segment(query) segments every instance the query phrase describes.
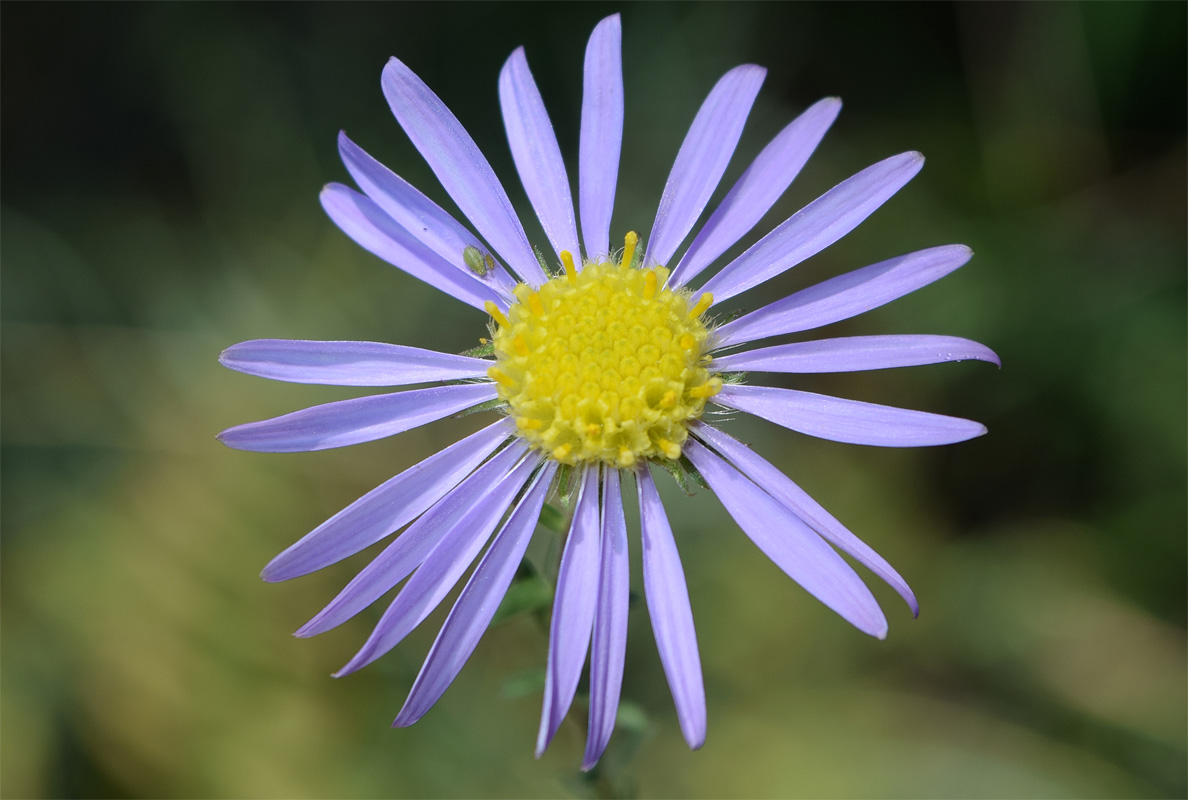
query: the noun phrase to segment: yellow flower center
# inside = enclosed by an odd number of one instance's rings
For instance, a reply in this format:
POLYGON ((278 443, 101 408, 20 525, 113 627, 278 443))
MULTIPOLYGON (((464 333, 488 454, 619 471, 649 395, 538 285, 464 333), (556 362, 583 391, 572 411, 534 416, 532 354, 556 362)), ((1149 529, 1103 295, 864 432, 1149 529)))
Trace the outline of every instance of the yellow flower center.
POLYGON ((621 262, 589 261, 578 274, 568 251, 560 254, 566 271, 537 289, 521 284, 513 290, 517 300, 504 315, 490 302, 486 308, 495 321, 493 337, 497 365, 487 371, 498 386, 499 395, 509 406, 520 436, 562 464, 599 462, 626 468, 645 458, 678 459, 687 436, 687 423, 701 415, 707 399, 721 390, 721 379, 710 376, 706 352, 709 333, 701 317, 713 300, 707 293, 691 306, 689 292, 663 288, 669 272, 663 265, 639 270, 630 266, 637 237, 631 233, 621 262))

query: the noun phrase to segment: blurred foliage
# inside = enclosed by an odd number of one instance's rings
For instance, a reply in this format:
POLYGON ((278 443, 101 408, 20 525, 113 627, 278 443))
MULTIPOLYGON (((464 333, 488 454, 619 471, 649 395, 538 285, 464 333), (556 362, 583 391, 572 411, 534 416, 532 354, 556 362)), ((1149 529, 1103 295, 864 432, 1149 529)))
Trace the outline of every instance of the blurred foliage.
MULTIPOLYGON (((1185 797, 1186 784, 1185 4, 567 4, 3 4, 0 141, 3 540, 0 794, 6 797, 265 797, 654 796, 1185 797), (255 574, 270 556, 375 484, 486 422, 484 413, 341 451, 279 456, 224 451, 213 437, 223 427, 350 395, 352 390, 273 384, 219 369, 219 349, 245 338, 373 339, 461 352, 486 332, 482 316, 371 258, 332 226, 316 205, 321 184, 346 178, 333 146, 338 128, 449 208, 453 208, 389 114, 378 83, 385 58, 398 54, 460 115, 529 219, 502 134, 495 83, 503 58, 524 44, 572 171, 576 155, 583 43, 597 19, 623 11, 627 126, 613 232, 645 231, 684 131, 716 77, 742 61, 764 64, 770 72, 720 193, 792 115, 823 95, 843 96, 847 107, 802 176, 744 245, 840 179, 891 153, 918 148, 930 157, 925 172, 852 235, 742 302, 750 306, 841 272, 923 246, 966 241, 978 254, 961 272, 900 302, 831 328, 833 334, 933 332, 969 336, 997 349, 1005 368, 961 364, 870 374, 786 378, 785 384, 983 420, 989 437, 939 450, 888 451, 819 442, 744 418, 726 422, 898 566, 924 605, 916 623, 886 586, 873 587, 892 614, 885 643, 855 633, 764 561, 706 490, 691 498, 662 481, 688 577, 706 675, 710 722, 706 748, 690 754, 681 739, 642 603, 633 606, 621 725, 599 770, 578 775, 584 729, 580 708, 539 763, 532 758, 547 614, 518 614, 491 630, 445 698, 412 730, 389 730, 444 612, 377 664, 340 682, 327 678, 365 638, 375 612, 309 642, 287 636, 348 581, 360 558, 288 584, 264 585, 255 574)), ((538 562, 554 558, 557 535, 541 531, 532 549, 538 562)))

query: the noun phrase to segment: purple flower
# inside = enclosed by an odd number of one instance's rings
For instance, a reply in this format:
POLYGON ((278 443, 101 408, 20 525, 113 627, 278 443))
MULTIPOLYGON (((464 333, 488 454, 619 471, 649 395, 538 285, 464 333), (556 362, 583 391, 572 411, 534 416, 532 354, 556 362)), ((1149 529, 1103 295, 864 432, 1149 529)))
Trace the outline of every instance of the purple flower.
POLYGON ((357 655, 338 674, 352 673, 386 653, 427 617, 482 554, 439 634, 394 725, 416 722, 446 690, 477 644, 514 577, 549 494, 576 485, 572 518, 557 579, 537 753, 546 748, 572 701, 590 651, 589 733, 583 768, 596 764, 613 731, 622 678, 628 615, 629 573, 621 480, 635 479, 639 495, 646 604, 683 733, 693 749, 703 744, 707 717, 697 641, 680 557, 648 466, 651 461, 704 480, 753 542, 790 577, 859 630, 882 639, 888 623, 870 591, 838 551, 865 565, 918 610, 912 590, 891 566, 761 456, 703 419, 706 403, 750 413, 804 434, 845 442, 895 447, 949 444, 984 434, 984 426, 967 420, 743 382, 742 374, 860 371, 966 359, 999 362, 988 348, 962 338, 916 335, 833 338, 747 349, 763 339, 821 327, 882 305, 942 277, 969 261, 969 248, 954 244, 898 256, 825 281, 716 327, 705 316, 713 304, 740 294, 795 266, 850 232, 920 171, 924 158, 911 151, 874 164, 826 192, 691 291, 690 284, 759 221, 793 180, 840 111, 840 100, 822 99, 789 124, 760 153, 674 262, 727 167, 766 71, 750 64, 729 71, 709 93, 679 150, 644 249, 634 232, 612 252, 609 230, 617 180, 624 113, 618 15, 598 24, 586 49, 576 214, 557 140, 521 48, 510 56, 498 80, 503 115, 517 171, 550 242, 546 259, 533 250, 498 178, 458 120, 410 69, 394 57, 383 70, 382 87, 397 119, 478 235, 341 135, 340 155, 362 193, 340 184, 326 186, 321 203, 334 222, 365 249, 490 316, 490 359, 381 343, 260 340, 234 345, 219 360, 231 369, 276 380, 351 386, 434 386, 336 402, 229 429, 219 436, 230 447, 267 452, 310 451, 375 440, 485 404, 497 406, 502 418, 373 489, 275 558, 262 573, 273 582, 323 569, 408 526, 297 634, 307 637, 338 626, 408 578, 357 655))

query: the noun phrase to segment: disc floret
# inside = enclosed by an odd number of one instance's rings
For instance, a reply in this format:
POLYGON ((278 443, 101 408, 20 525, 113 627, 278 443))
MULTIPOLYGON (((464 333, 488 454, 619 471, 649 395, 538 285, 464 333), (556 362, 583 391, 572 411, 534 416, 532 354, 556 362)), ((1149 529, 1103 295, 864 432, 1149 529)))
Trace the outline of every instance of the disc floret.
POLYGON ((713 299, 704 294, 695 304, 688 292, 664 288, 669 272, 663 265, 636 269, 631 263, 636 238, 631 234, 621 261, 592 260, 578 273, 568 252, 560 253, 566 271, 536 289, 522 283, 514 291, 517 302, 504 314, 489 303, 497 364, 488 370, 515 421, 519 436, 565 465, 598 462, 628 468, 643 458, 678 459, 687 436, 686 424, 703 413, 706 400, 721 389, 721 380, 711 375, 707 347, 709 332, 701 317, 713 299))

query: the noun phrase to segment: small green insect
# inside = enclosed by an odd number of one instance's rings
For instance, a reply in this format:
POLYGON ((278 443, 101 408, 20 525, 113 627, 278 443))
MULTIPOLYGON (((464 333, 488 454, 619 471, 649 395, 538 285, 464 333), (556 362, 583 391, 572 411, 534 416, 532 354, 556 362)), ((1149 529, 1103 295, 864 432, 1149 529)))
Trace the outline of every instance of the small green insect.
POLYGON ((480 277, 484 276, 495 268, 495 263, 493 257, 489 254, 482 253, 477 247, 471 246, 466 246, 463 252, 463 259, 466 265, 469 269, 480 277))

